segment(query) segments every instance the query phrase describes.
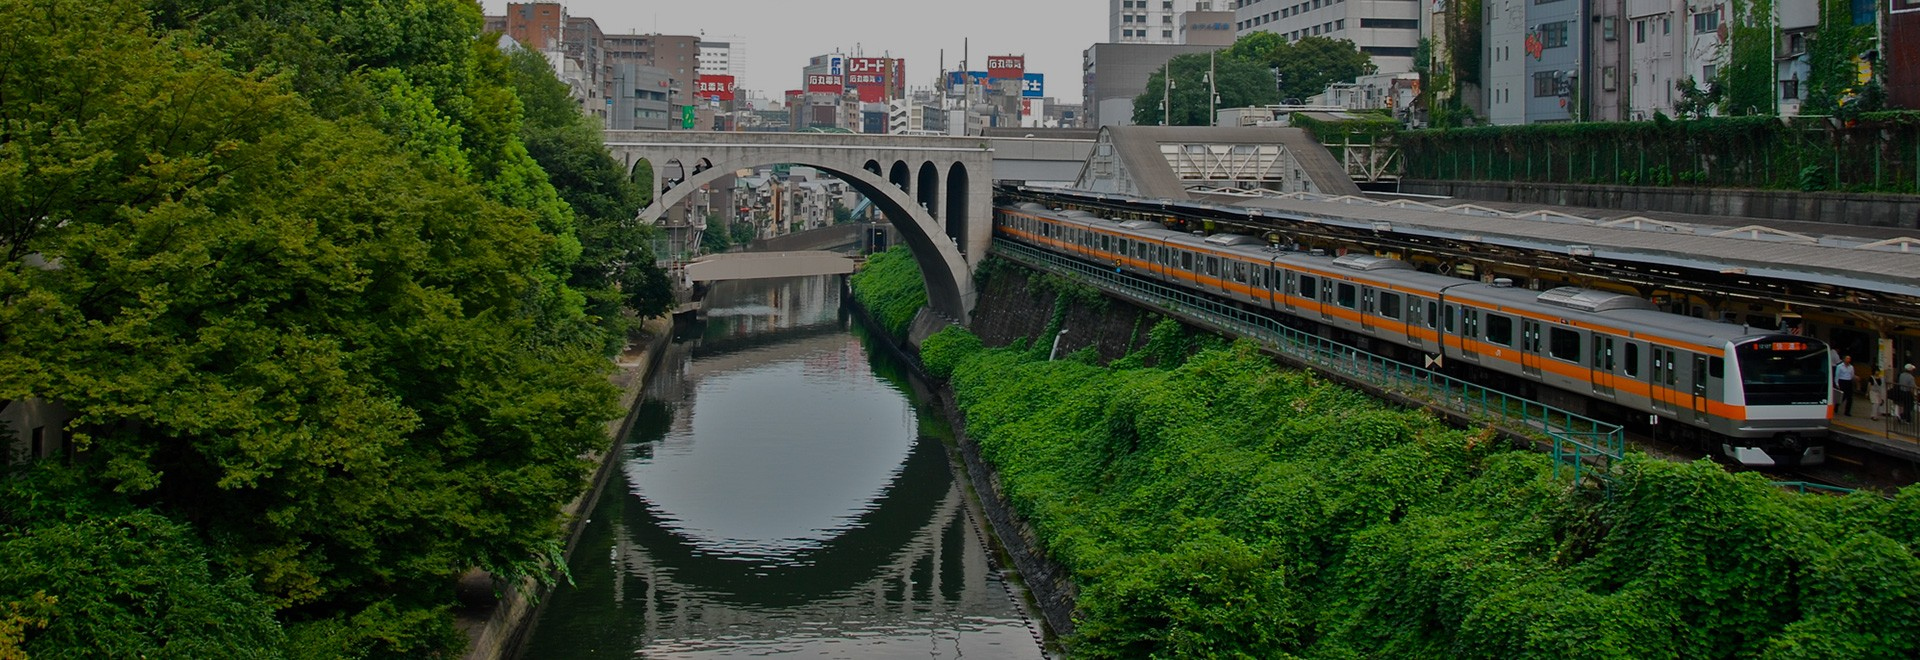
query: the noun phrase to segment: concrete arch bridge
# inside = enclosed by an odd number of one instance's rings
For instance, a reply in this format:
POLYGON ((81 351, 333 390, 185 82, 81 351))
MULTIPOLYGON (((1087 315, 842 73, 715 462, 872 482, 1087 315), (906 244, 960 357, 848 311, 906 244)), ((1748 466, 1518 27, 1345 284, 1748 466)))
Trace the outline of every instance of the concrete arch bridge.
POLYGON ((993 152, 988 139, 848 134, 683 132, 678 131, 606 131, 606 143, 614 158, 624 164, 629 173, 644 159, 655 172, 655 199, 639 218, 653 224, 694 191, 743 169, 780 164, 807 165, 837 177, 867 197, 882 211, 911 250, 926 280, 930 309, 951 322, 966 322, 975 300, 971 274, 990 246, 993 152))

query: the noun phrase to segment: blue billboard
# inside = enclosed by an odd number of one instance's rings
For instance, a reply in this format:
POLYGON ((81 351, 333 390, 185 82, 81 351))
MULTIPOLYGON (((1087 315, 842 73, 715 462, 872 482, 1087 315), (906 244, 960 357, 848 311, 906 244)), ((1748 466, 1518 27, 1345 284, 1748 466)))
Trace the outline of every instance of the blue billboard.
POLYGON ((1040 98, 1046 96, 1045 91, 1044 74, 1028 72, 1023 75, 1021 96, 1024 98, 1040 98))
POLYGON ((969 82, 975 86, 983 86, 987 84, 988 74, 984 71, 970 71, 966 72, 956 71, 948 71, 947 76, 947 84, 950 90, 958 89, 969 82))

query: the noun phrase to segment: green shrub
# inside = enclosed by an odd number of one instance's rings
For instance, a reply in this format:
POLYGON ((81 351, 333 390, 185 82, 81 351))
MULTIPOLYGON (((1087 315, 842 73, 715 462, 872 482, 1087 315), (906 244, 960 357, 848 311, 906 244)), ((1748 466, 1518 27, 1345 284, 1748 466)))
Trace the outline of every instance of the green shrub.
POLYGON ((885 252, 870 256, 861 269, 852 276, 851 283, 855 299, 872 314, 888 332, 896 336, 904 336, 918 310, 926 304, 927 295, 918 265, 905 245, 898 245, 885 252))

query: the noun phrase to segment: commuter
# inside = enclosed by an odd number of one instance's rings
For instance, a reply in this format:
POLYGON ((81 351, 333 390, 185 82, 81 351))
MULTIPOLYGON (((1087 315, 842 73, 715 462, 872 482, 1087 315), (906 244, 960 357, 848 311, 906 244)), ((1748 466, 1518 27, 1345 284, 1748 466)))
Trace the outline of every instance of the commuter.
POLYGON ((1916 387, 1915 366, 1911 363, 1907 363, 1898 377, 1894 392, 1892 413, 1895 421, 1903 422, 1908 420, 1911 412, 1916 387))
POLYGON ((1887 386, 1881 368, 1875 367, 1866 382, 1867 392, 1870 398, 1871 407, 1870 420, 1877 420, 1887 413, 1888 397, 1887 386))
POLYGON ((1834 410, 1836 414, 1851 416, 1856 370, 1852 363, 1852 358, 1849 354, 1841 357, 1839 362, 1834 366, 1833 383, 1835 394, 1834 410))

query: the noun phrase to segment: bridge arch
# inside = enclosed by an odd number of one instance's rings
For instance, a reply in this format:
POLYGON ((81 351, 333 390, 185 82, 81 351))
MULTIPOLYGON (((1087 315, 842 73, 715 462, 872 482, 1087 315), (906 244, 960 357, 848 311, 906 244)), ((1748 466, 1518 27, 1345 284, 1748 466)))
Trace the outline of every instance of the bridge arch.
MULTIPOLYGON (((943 317, 958 322, 965 322, 973 297, 969 267, 959 248, 935 220, 912 199, 904 188, 867 170, 814 162, 798 161, 791 164, 809 166, 840 179, 872 201, 898 231, 920 267, 927 289, 929 306, 943 317)), ((668 209, 684 200, 694 191, 738 170, 777 164, 750 158, 718 162, 711 167, 671 184, 641 214, 642 221, 657 222, 668 209)))
POLYGON ((921 164, 915 185, 916 200, 929 214, 938 219, 943 213, 940 202, 939 169, 933 162, 928 161, 921 164))
POLYGON ((991 242, 990 225, 979 220, 991 214, 991 190, 967 185, 969 177, 988 176, 994 163, 991 143, 974 138, 790 133, 711 133, 672 131, 606 131, 606 144, 617 160, 633 166, 645 161, 655 167, 655 190, 663 188, 665 162, 688 164, 682 179, 656 197, 637 217, 640 222, 657 223, 672 209, 703 188, 737 171, 782 164, 810 166, 839 179, 868 198, 875 210, 884 213, 921 268, 927 288, 930 311, 951 322, 966 322, 975 298, 971 273, 991 242), (925 207, 915 193, 916 189, 929 196, 925 207), (941 217, 958 218, 959 225, 941 222, 941 217), (962 175, 956 179, 953 166, 963 164, 962 175), (928 180, 916 187, 921 174, 928 180))
POLYGON ((945 196, 945 208, 944 219, 947 235, 959 246, 964 256, 971 258, 978 257, 968 251, 971 247, 966 237, 970 236, 970 223, 978 221, 968 216, 968 206, 966 201, 969 197, 970 189, 969 174, 965 164, 956 162, 949 168, 946 184, 943 189, 945 196))
POLYGON ((889 171, 888 180, 902 191, 911 191, 911 176, 909 168, 904 161, 895 161, 889 171))

